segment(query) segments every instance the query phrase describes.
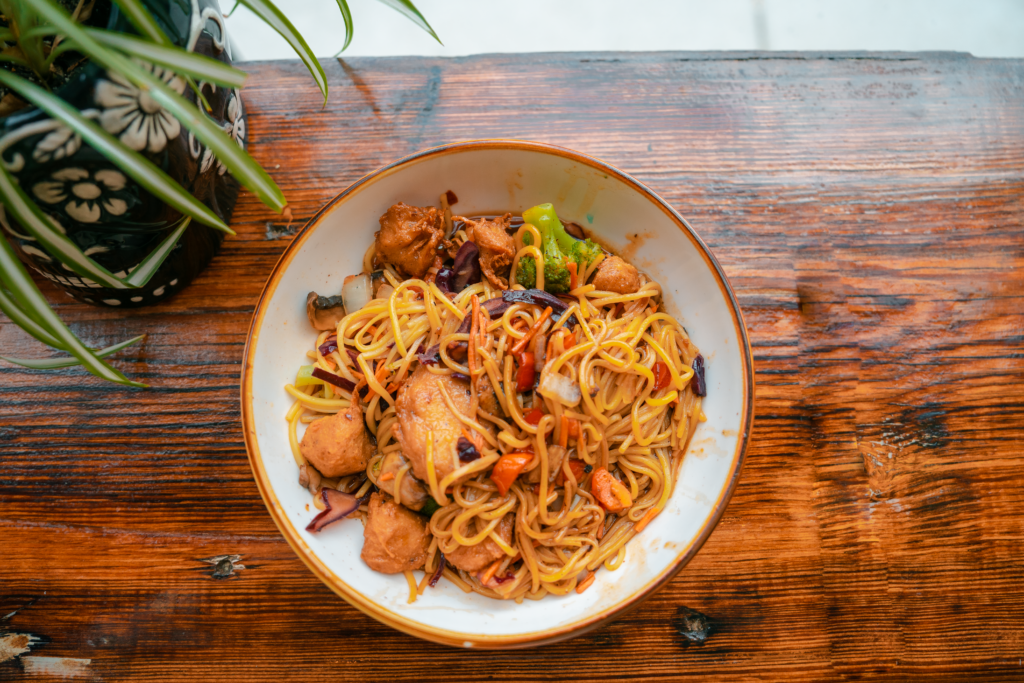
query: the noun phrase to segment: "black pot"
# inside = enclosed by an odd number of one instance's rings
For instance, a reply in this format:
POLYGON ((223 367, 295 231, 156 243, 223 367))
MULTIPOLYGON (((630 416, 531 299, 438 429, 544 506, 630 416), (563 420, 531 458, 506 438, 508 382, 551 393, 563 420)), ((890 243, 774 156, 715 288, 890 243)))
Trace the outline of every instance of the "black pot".
MULTIPOLYGON (((87 255, 119 277, 123 277, 166 238, 182 214, 158 200, 62 124, 35 108, 26 108, 0 120, 0 159, 30 197, 64 229, 66 233, 87 255)), ((56 93, 130 147, 142 153, 228 223, 239 191, 239 184, 193 135, 124 79, 91 62, 73 72, 69 81, 56 93)), ((50 255, 0 208, 0 223, 23 260, 75 298, 90 304, 125 307, 158 303, 189 283, 210 261, 219 248, 224 234, 193 221, 151 281, 141 289, 110 289, 79 276, 50 255)), ((216 0, 149 0, 145 3, 166 33, 177 45, 231 64, 223 19, 216 0)), ((244 148, 247 128, 245 111, 238 91, 200 82, 203 93, 213 110, 208 114, 244 148)), ((197 98, 183 79, 157 66, 145 65, 194 104, 197 98)), ((112 2, 108 29, 132 33, 129 23, 112 2)))

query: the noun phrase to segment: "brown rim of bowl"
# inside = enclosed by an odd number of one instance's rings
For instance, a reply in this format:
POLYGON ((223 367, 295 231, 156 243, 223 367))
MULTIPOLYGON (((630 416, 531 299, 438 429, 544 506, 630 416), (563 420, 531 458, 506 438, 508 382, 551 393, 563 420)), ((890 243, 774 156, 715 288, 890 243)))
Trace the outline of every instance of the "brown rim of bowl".
POLYGON ((255 310, 244 350, 241 390, 241 406, 244 436, 249 460, 259 491, 276 525, 294 551, 317 577, 357 609, 383 623, 408 634, 433 642, 459 647, 506 649, 536 646, 582 635, 633 609, 673 577, 695 556, 720 520, 736 486, 748 446, 754 415, 754 378, 751 351, 740 308, 726 276, 713 254, 684 218, 647 186, 620 170, 591 156, 549 144, 514 140, 480 140, 453 143, 417 152, 367 174, 332 199, 309 220, 280 257, 261 294, 255 310), (745 393, 741 418, 742 430, 734 453, 731 474, 717 499, 711 514, 695 538, 662 573, 631 597, 591 617, 553 629, 508 636, 468 635, 423 625, 384 608, 355 590, 323 564, 308 547, 285 515, 270 485, 256 441, 251 405, 252 387, 252 353, 255 348, 266 305, 287 265, 322 216, 338 203, 364 185, 423 159, 466 151, 488 149, 512 149, 538 152, 568 159, 608 173, 635 189, 659 207, 691 240, 712 270, 730 308, 737 337, 742 343, 743 384, 745 393))

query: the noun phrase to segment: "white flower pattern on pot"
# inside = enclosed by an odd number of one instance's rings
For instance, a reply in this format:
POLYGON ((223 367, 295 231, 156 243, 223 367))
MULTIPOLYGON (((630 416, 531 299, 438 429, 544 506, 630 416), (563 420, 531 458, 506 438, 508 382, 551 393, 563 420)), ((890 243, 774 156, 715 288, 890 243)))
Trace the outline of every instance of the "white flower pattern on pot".
POLYGON ((71 167, 55 171, 49 179, 32 185, 32 193, 40 200, 48 204, 59 204, 68 200, 64 207, 65 212, 72 218, 83 223, 97 223, 101 216, 101 208, 112 216, 121 216, 129 209, 126 200, 111 194, 126 188, 126 177, 120 172, 113 169, 99 169, 91 175, 86 169, 71 167))
MULTIPOLYGON (((226 110, 226 120, 223 127, 225 131, 240 147, 245 148, 246 123, 243 115, 243 107, 240 95, 238 89, 233 89, 226 110)), ((226 166, 218 160, 218 172, 221 176, 227 171, 226 166)))
MULTIPOLYGON (((163 151, 168 141, 177 138, 181 130, 179 121, 162 108, 148 93, 140 90, 119 74, 108 70, 107 75, 110 80, 97 80, 94 99, 103 109, 100 119, 101 126, 108 132, 119 136, 121 141, 133 150, 154 153, 163 151)), ((134 61, 161 80, 180 95, 185 91, 185 81, 171 71, 140 60, 134 61)))
POLYGON ((74 155, 81 146, 82 140, 79 135, 66 126, 60 126, 42 138, 33 151, 33 160, 38 163, 46 163, 74 155))
MULTIPOLYGON (((246 126, 242 101, 238 90, 233 88, 225 112, 226 120, 221 126, 225 133, 241 147, 245 146, 246 126)), ((189 144, 191 156, 199 161, 199 173, 205 173, 210 167, 216 158, 211 149, 201 144, 190 130, 189 135, 189 144)), ((218 173, 223 176, 227 170, 226 166, 217 158, 218 173)), ((209 87, 215 92, 217 86, 203 82, 199 87, 209 87)))

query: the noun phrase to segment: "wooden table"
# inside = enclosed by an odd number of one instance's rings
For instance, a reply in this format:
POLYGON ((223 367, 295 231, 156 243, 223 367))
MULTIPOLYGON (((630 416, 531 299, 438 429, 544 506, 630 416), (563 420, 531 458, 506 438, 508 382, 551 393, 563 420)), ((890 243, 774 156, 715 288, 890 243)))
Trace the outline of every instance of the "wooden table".
MULTIPOLYGON (((416 150, 460 139, 511 136, 560 144, 603 158, 646 182, 689 218, 720 259, 743 305, 757 366, 757 420, 746 466, 727 513, 698 557, 661 591, 629 616, 583 638, 524 652, 465 652, 417 641, 362 616, 314 578, 278 535, 252 481, 239 424, 239 363, 254 302, 291 232, 247 194, 231 223, 238 232, 197 282, 163 306, 132 311, 89 308, 48 290, 81 336, 99 346, 145 331, 148 342, 121 355, 120 368, 153 384, 149 391, 121 390, 73 369, 47 374, 3 367, 0 391, 0 632, 0 680, 35 680, 47 670, 99 680, 670 680, 1024 680, 1024 61, 975 59, 961 54, 576 53, 443 59, 357 59, 326 64, 332 95, 326 110, 302 66, 294 62, 252 64, 247 96, 253 154, 277 177, 301 221, 362 174, 416 150)), ((40 346, 4 321, 0 346, 13 356, 41 355, 40 346)))

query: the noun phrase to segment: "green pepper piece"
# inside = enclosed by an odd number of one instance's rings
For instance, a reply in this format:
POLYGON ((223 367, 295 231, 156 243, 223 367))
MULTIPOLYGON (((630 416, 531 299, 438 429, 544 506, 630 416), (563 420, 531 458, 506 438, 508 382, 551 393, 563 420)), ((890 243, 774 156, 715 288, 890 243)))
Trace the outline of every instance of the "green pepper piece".
POLYGON ((296 376, 295 385, 297 387, 316 385, 323 385, 324 381, 311 375, 316 365, 306 365, 300 367, 296 376))

